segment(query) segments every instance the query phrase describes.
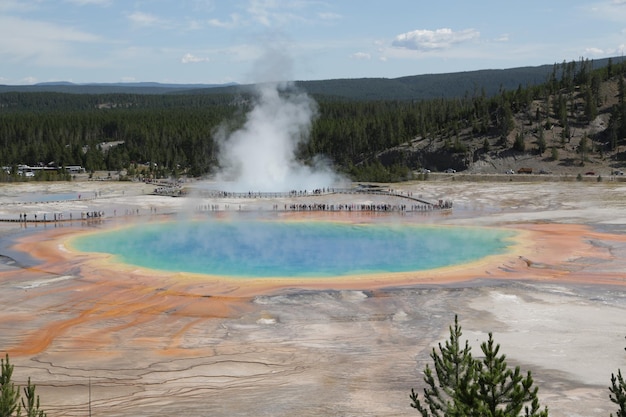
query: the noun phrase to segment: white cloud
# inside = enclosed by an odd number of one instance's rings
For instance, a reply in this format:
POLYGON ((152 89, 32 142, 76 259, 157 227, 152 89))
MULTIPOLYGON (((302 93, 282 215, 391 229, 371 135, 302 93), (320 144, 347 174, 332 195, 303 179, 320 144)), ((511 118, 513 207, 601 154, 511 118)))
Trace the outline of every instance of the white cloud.
POLYGON ((23 0, 0 0, 0 11, 7 12, 26 12, 38 9, 37 5, 23 0))
POLYGON ((96 42, 102 40, 98 36, 69 27, 61 26, 41 21, 23 19, 15 17, 4 17, 0 16, 0 42, 4 41, 5 45, 15 44, 18 45, 31 44, 34 46, 38 41, 47 44, 54 42, 96 42))
POLYGON ((585 55, 593 55, 600 56, 605 54, 605 51, 599 48, 596 48, 592 47, 590 48, 586 48, 585 51, 585 55))
POLYGON ((112 0, 65 0, 66 3, 70 3, 81 6, 90 5, 95 5, 108 6, 110 5, 112 0))
POLYGON ((195 31, 200 30, 204 28, 203 22, 195 20, 190 20, 186 22, 186 27, 185 25, 184 30, 189 31, 195 31))
POLYGON ((0 16, 0 60, 7 62, 28 62, 32 64, 57 67, 66 66, 72 66, 84 68, 91 68, 102 64, 92 59, 86 58, 74 51, 78 44, 84 44, 103 43, 102 39, 95 35, 72 28, 35 20, 22 19, 16 17, 0 16))
POLYGON ((351 55, 350 56, 351 59, 363 60, 367 60, 371 59, 371 55, 368 53, 362 52, 358 52, 351 55))
POLYGON ((335 12, 319 11, 314 9, 324 5, 325 3, 314 0, 247 0, 239 9, 239 13, 235 12, 230 14, 226 17, 222 16, 209 19, 208 24, 214 27, 231 29, 232 28, 244 26, 250 26, 255 24, 270 28, 275 27, 283 27, 295 24, 298 25, 306 24, 310 25, 318 23, 326 23, 336 21, 343 17, 335 12))
POLYGON ((270 27, 279 26, 285 26, 294 23, 300 24, 313 22, 310 16, 316 16, 319 18, 323 16, 329 17, 329 14, 315 12, 309 9, 320 5, 318 1, 296 0, 249 0, 246 10, 252 20, 264 26, 270 27))
POLYGON ((270 1, 251 0, 248 6, 246 11, 256 20, 260 23, 265 26, 270 26, 270 21, 274 12, 270 11, 277 6, 270 1))
POLYGON ((318 17, 323 20, 338 20, 342 18, 342 16, 336 13, 328 12, 320 12, 319 14, 318 12, 318 17))
POLYGON ((192 0, 193 8, 194 10, 198 11, 209 12, 214 10, 215 8, 215 1, 213 0, 192 0))
POLYGON ((30 85, 35 84, 38 82, 37 78, 33 77, 25 77, 21 79, 19 83, 21 85, 30 85))
POLYGON ((592 13, 588 16, 594 16, 600 19, 617 22, 623 22, 626 18, 626 0, 606 0, 594 3, 587 8, 592 13))
POLYGON ((509 40, 509 34, 503 34, 501 35, 494 40, 497 42, 508 42, 509 40))
POLYGON ((131 13, 127 14, 127 18, 135 25, 145 27, 161 25, 164 23, 161 19, 154 15, 147 13, 138 11, 131 13))
POLYGON ((209 25, 220 28, 233 28, 239 26, 241 22, 241 17, 237 14, 232 14, 229 16, 231 20, 223 21, 222 21, 218 19, 211 19, 208 21, 209 25))
POLYGON ((189 53, 187 53, 182 57, 181 62, 184 64, 193 63, 208 62, 210 58, 204 57, 198 57, 193 55, 189 53))
POLYGON ((602 55, 607 56, 623 56, 626 52, 626 44, 620 44, 614 48, 606 50, 602 50, 602 55))
POLYGON ((394 47, 420 51, 432 51, 448 49, 457 44, 475 39, 480 36, 479 32, 473 29, 468 29, 456 32, 448 28, 442 28, 434 31, 430 30, 417 30, 400 34, 393 40, 392 44, 394 47))

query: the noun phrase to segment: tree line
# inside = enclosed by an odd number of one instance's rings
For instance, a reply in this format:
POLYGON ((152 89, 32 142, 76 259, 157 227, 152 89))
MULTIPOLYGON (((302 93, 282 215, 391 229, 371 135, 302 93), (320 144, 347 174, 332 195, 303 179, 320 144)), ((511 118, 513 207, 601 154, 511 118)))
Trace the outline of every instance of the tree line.
MULTIPOLYGON (((544 84, 508 91, 503 89, 490 97, 482 90, 455 99, 407 100, 349 100, 328 96, 315 96, 319 113, 313 124, 309 140, 298 149, 298 158, 306 163, 321 154, 330 160, 336 168, 358 180, 400 180, 421 167, 413 158, 397 158, 387 161, 379 158, 382 153, 420 138, 450 154, 469 154, 477 151, 468 144, 476 137, 485 137, 481 152, 510 148, 525 152, 524 131, 512 144, 505 140, 514 127, 514 115, 522 115, 532 124, 538 127, 537 151, 541 153, 548 148, 542 133, 553 124, 559 124, 566 133, 571 127, 594 120, 604 99, 599 91, 601 83, 613 79, 619 83, 619 104, 611 107, 609 127, 604 134, 589 139, 608 151, 616 149, 626 139, 626 96, 624 85, 625 63, 613 64, 610 59, 606 67, 594 69, 588 60, 557 64, 544 84), (531 115, 531 102, 541 100, 545 105, 531 115)), ((197 176, 210 173, 218 168, 216 130, 226 122, 231 130, 242 124, 246 113, 254 103, 252 94, 164 94, 160 95, 35 93, 13 92, 0 94, 0 166, 10 167, 9 173, 0 173, 0 180, 15 178, 16 165, 54 164, 58 166, 79 165, 91 172, 98 170, 135 172, 139 165, 147 165, 153 177, 186 175, 197 176), (117 146, 102 146, 113 141, 117 146)))

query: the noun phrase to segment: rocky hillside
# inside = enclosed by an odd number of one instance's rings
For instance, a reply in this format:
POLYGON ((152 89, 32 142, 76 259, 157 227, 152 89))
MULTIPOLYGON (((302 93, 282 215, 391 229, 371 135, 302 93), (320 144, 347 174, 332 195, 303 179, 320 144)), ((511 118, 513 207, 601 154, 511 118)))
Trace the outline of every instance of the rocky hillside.
POLYGON ((511 169, 516 171, 523 167, 532 168, 534 173, 549 172, 556 174, 584 174, 609 175, 615 171, 626 171, 626 163, 622 149, 618 148, 612 152, 606 151, 604 144, 606 140, 606 132, 610 117, 609 111, 618 102, 617 82, 613 80, 602 83, 601 90, 602 103, 598 110, 598 116, 589 123, 581 123, 584 101, 580 94, 574 98, 575 108, 568 138, 563 139, 563 127, 552 116, 547 119, 552 128, 544 129, 544 136, 548 149, 540 155, 537 151, 538 134, 527 115, 536 114, 537 110, 545 109, 546 103, 542 101, 535 101, 527 114, 514 114, 515 127, 506 140, 512 144, 519 133, 523 134, 526 152, 516 152, 512 150, 488 152, 479 156, 466 170, 470 173, 501 173, 511 169), (579 152, 582 138, 587 138, 589 151, 583 155, 579 152), (552 154, 552 147, 557 150, 552 154))
POLYGON ((521 168, 527 168, 534 174, 576 175, 607 176, 622 171, 626 172, 626 149, 619 146, 614 151, 609 151, 607 145, 608 137, 606 130, 609 125, 610 111, 618 101, 618 82, 612 79, 601 84, 600 91, 601 103, 598 107, 597 116, 590 122, 586 121, 584 114, 585 100, 578 88, 568 99, 568 112, 569 136, 559 120, 555 119, 551 106, 558 97, 552 96, 547 100, 534 100, 526 111, 513 114, 513 127, 505 141, 497 134, 476 135, 469 128, 459 132, 458 139, 467 149, 464 153, 451 153, 445 148, 450 145, 451 138, 417 138, 411 142, 382 153, 379 157, 382 161, 393 158, 393 154, 399 152, 410 154, 414 164, 435 173, 453 169, 459 173, 474 174, 503 174, 513 172, 517 174, 521 168), (540 153, 538 142, 542 133, 546 150, 540 153), (586 142, 587 151, 581 154, 581 140, 586 142), (514 146, 517 137, 522 139, 523 145, 520 151, 520 145, 514 146), (487 142, 488 150, 484 149, 487 142))

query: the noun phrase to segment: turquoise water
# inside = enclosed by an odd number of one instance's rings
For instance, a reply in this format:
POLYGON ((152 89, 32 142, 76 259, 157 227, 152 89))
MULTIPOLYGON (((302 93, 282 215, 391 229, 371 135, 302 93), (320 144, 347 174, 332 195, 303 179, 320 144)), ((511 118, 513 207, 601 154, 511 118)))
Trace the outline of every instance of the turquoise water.
POLYGON ((322 277, 363 274, 415 271, 465 263, 506 251, 514 232, 495 229, 419 226, 403 224, 357 224, 326 222, 235 221, 193 221, 144 224, 118 230, 101 232, 76 238, 72 244, 78 251, 114 254, 119 262, 159 270, 239 277, 322 277))
POLYGON ((63 201, 74 200, 78 199, 79 193, 71 192, 73 193, 50 193, 52 194, 44 193, 26 193, 22 194, 15 199, 16 202, 50 202, 63 201))

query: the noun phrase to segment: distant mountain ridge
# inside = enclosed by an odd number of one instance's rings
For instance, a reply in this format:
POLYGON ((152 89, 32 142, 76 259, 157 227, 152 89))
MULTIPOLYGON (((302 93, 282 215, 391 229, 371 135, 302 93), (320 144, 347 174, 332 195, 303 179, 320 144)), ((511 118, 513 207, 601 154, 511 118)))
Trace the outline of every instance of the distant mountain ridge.
POLYGON ((203 84, 199 83, 189 84, 172 84, 153 82, 106 83, 75 83, 64 81, 54 81, 52 82, 46 82, 29 85, 0 85, 0 93, 9 92, 53 92, 79 94, 166 94, 190 91, 199 89, 226 88, 236 86, 236 83, 214 84, 203 84))
MULTIPOLYGON (((488 69, 453 73, 416 75, 396 78, 374 78, 336 79, 305 81, 295 81, 294 84, 308 93, 315 96, 339 98, 351 100, 420 100, 442 98, 446 99, 467 96, 476 96, 484 94, 489 97, 494 95, 503 89, 509 91, 546 82, 553 72, 556 64, 522 67, 506 69, 488 69)), ((60 81, 18 86, 0 85, 0 93, 11 92, 54 92, 80 94, 230 94, 249 93, 255 85, 234 83, 222 84, 163 84, 155 82, 115 83, 96 83, 76 84, 69 82, 60 81)), ((624 57, 590 60, 594 69, 607 66, 609 59, 615 63, 624 62, 624 57)))
MULTIPOLYGON (((294 84, 311 95, 356 100, 423 100, 441 98, 456 98, 468 95, 473 96, 480 95, 484 90, 485 96, 492 96, 498 93, 501 89, 510 90, 541 84, 546 82, 554 69, 554 65, 543 65, 535 67, 525 67, 497 70, 491 69, 452 73, 415 75, 393 78, 354 78, 302 81, 295 81, 294 84)), ((221 93, 228 94, 249 92, 254 85, 237 85, 233 86, 217 87, 208 90, 191 90, 183 92, 188 94, 221 93)), ((594 61, 594 67, 606 66, 608 58, 601 63, 594 61)))
POLYGON ((149 82, 135 82, 113 83, 76 83, 64 81, 56 81, 51 82, 34 83, 34 86, 88 86, 111 87, 125 87, 166 88, 187 89, 202 88, 208 88, 230 86, 238 85, 235 83, 213 84, 196 83, 186 84, 167 83, 149 82))
MULTIPOLYGON (((294 81, 296 85, 311 95, 356 100, 424 100, 442 98, 447 99, 468 96, 478 96, 484 93, 488 97, 494 96, 502 90, 512 91, 520 87, 524 88, 545 83, 554 71, 556 63, 548 65, 533 66, 504 69, 488 69, 462 72, 438 74, 428 74, 391 78, 371 78, 337 79, 306 81, 294 81)), ((210 90, 192 90, 184 92, 194 94, 207 93, 227 93, 248 92, 252 85, 238 85, 237 86, 217 87, 210 90)), ((590 61, 594 69, 607 66, 610 58, 615 64, 624 61, 625 57, 614 57, 590 61)), ((561 73, 555 75, 560 79, 561 73)))

